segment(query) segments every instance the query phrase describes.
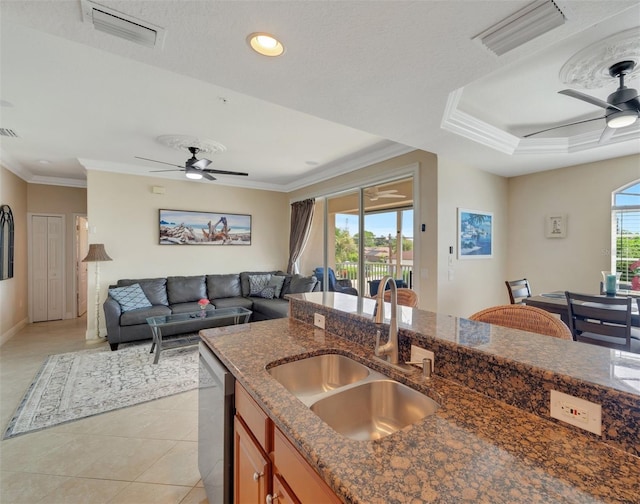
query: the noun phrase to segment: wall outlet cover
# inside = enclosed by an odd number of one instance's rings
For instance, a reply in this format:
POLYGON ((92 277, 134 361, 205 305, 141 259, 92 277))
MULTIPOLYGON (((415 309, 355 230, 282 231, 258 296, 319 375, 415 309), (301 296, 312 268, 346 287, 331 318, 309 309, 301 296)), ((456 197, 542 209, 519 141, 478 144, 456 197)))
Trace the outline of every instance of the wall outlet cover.
POLYGON ((434 352, 430 351, 414 345, 411 345, 411 353, 410 362, 421 362, 425 358, 431 359, 431 370, 433 374, 435 365, 435 356, 434 352))
POLYGON ((601 405, 554 390, 550 390, 550 416, 598 435, 601 435, 602 428, 601 421, 601 405))
POLYGON ((322 314, 315 313, 314 316, 314 325, 319 328, 321 329, 325 329, 325 316, 321 315, 322 314))

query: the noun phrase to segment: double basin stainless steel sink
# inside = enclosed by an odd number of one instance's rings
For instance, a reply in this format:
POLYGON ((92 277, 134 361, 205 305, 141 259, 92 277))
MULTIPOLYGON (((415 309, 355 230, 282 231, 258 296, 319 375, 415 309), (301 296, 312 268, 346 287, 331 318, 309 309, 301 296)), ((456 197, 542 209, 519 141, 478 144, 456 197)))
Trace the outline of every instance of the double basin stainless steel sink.
POLYGON ((328 353, 298 360, 275 366, 267 369, 270 375, 301 401, 338 433, 355 440, 374 440, 382 438, 422 419, 434 413, 439 407, 438 403, 425 395, 374 370, 344 355, 333 353, 328 353))

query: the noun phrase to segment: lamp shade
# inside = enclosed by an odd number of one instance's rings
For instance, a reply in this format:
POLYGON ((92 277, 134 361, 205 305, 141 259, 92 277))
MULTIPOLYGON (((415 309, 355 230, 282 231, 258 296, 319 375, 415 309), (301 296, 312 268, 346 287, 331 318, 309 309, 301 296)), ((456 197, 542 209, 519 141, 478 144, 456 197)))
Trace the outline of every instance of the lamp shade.
POLYGON ((90 244, 88 252, 86 257, 81 262, 95 262, 112 261, 112 260, 105 251, 104 244, 90 244))

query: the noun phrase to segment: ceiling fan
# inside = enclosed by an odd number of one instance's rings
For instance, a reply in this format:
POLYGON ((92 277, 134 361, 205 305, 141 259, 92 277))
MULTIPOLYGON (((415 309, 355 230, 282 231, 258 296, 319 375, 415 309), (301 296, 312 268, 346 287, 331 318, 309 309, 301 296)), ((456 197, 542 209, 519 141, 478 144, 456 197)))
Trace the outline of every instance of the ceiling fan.
POLYGON ((634 124, 640 116, 640 103, 637 90, 624 86, 624 77, 634 69, 636 62, 629 60, 616 63, 609 68, 609 74, 613 77, 619 79, 619 87, 616 91, 609 95, 606 102, 600 99, 572 89, 562 90, 558 93, 575 98, 605 109, 605 115, 601 117, 579 121, 538 131, 524 136, 526 138, 537 134, 556 129, 602 119, 607 121, 598 143, 604 143, 612 137, 616 129, 625 127, 634 124))
POLYGON ((168 163, 147 158, 135 156, 135 158, 169 165, 179 168, 178 170, 153 170, 152 172, 184 171, 187 178, 198 180, 203 178, 212 181, 217 179, 211 174, 248 176, 248 173, 213 169, 207 168, 211 163, 211 160, 203 158, 198 160, 195 155, 201 150, 196 147, 188 147, 189 152, 193 155, 185 163, 184 167, 172 163, 168 163))
POLYGON ((394 189, 384 190, 379 190, 379 188, 374 186, 375 187, 364 189, 365 196, 371 201, 376 201, 380 198, 406 198, 406 196, 399 194, 394 194, 399 191, 394 189))

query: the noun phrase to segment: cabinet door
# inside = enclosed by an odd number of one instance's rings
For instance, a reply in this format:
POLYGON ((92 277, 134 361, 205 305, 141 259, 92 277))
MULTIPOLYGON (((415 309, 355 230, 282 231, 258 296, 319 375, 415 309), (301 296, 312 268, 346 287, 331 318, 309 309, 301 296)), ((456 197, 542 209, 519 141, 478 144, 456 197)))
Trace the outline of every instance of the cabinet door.
POLYGON ((234 419, 234 500, 235 504, 265 504, 267 495, 270 491, 271 472, 270 462, 267 456, 257 444, 237 415, 234 419))
POLYGON ((300 504, 300 503, 291 492, 287 486, 280 478, 278 475, 274 475, 273 482, 273 489, 271 502, 274 504, 300 504))
POLYGON ((300 502, 305 504, 310 503, 337 504, 341 502, 332 489, 328 486, 278 428, 274 428, 274 450, 273 455, 274 473, 285 482, 300 502))

